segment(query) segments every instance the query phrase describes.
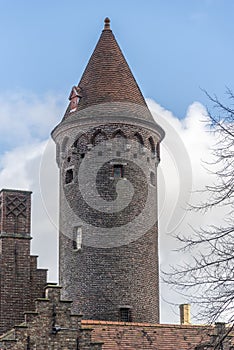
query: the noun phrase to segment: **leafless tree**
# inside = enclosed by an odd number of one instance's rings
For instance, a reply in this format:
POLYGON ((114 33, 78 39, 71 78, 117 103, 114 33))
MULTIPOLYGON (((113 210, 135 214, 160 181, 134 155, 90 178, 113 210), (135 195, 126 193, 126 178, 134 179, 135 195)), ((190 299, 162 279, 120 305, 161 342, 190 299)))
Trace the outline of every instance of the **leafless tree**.
POLYGON ((207 201, 198 205, 192 205, 190 209, 205 213, 214 208, 226 206, 228 214, 223 218, 219 225, 212 225, 193 230, 191 235, 181 235, 177 236, 182 245, 181 251, 189 252, 190 261, 179 266, 172 267, 170 271, 164 274, 164 280, 189 299, 192 303, 196 303, 201 319, 205 319, 210 322, 215 322, 221 319, 225 319, 225 322, 234 323, 234 94, 229 89, 227 93, 230 100, 227 105, 222 103, 216 96, 213 97, 205 92, 209 99, 213 104, 212 110, 208 111, 209 125, 209 132, 215 133, 217 142, 212 150, 215 161, 204 164, 215 177, 215 182, 208 184, 205 188, 207 201))

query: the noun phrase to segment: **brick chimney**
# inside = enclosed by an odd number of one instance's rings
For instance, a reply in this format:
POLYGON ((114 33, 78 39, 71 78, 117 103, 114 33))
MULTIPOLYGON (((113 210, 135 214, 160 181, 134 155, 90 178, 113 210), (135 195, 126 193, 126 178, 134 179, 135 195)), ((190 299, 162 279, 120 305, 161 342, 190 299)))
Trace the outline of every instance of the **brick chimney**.
POLYGON ((190 315, 190 304, 181 304, 180 307, 180 321, 181 325, 186 325, 191 324, 190 315))
POLYGON ((24 237, 30 237, 31 225, 31 191, 24 191, 8 189, 2 189, 0 192, 0 232, 1 236, 5 234, 6 235, 21 235, 24 237))
POLYGON ((31 238, 30 233, 31 227, 31 192, 11 189, 4 189, 0 191, 0 269, 1 273, 0 284, 0 335, 4 333, 16 325, 24 322, 24 312, 33 312, 35 307, 34 300, 44 296, 44 287, 46 283, 46 278, 47 270, 37 268, 37 257, 30 255, 30 242, 31 238))

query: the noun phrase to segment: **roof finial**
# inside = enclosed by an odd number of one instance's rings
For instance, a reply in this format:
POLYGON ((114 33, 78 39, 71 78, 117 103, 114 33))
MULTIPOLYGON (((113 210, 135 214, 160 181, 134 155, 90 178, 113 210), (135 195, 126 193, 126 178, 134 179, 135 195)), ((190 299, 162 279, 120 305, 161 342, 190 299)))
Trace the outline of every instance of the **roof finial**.
POLYGON ((104 29, 106 30, 110 29, 110 20, 107 16, 104 21, 105 24, 104 29))

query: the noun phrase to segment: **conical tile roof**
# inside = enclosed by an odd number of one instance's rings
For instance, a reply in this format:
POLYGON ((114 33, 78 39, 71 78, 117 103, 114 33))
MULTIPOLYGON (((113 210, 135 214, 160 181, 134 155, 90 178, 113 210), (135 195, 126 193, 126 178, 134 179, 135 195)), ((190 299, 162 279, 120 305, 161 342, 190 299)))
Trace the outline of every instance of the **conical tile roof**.
POLYGON ((116 40, 112 32, 106 22, 105 30, 103 30, 99 40, 80 81, 78 85, 82 91, 82 98, 80 101, 80 108, 82 108, 95 104, 106 102, 130 102, 138 104, 145 105, 145 101, 128 65, 116 40))
POLYGON ((61 122, 56 126, 52 132, 52 136, 55 140, 57 135, 68 128, 86 125, 91 125, 103 123, 124 123, 137 124, 154 130, 162 141, 165 134, 163 130, 155 121, 149 109, 130 69, 116 40, 110 28, 110 21, 107 17, 105 20, 105 26, 78 85, 73 87, 69 96, 70 103, 61 122))
MULTIPOLYGON (((97 44, 77 87, 73 87, 70 97, 71 101, 65 114, 64 119, 70 118, 75 113, 92 106, 105 103, 114 103, 112 102, 135 104, 143 107, 148 110, 146 103, 133 75, 114 36, 110 27, 110 21, 107 17, 105 20, 105 26, 97 44)), ((151 117, 146 119, 151 119, 151 117)))

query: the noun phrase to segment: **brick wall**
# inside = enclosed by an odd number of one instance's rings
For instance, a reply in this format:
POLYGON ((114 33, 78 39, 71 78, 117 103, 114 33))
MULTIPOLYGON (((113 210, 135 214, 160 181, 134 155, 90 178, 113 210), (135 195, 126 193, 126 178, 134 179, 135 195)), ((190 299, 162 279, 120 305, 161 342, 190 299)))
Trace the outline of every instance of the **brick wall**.
POLYGON ((45 297, 37 300, 36 305, 35 312, 27 312, 25 315, 25 322, 21 325, 15 327, 5 335, 0 338, 0 346, 1 350, 41 349, 58 350, 64 349, 77 350, 102 350, 102 342, 95 342, 91 340, 92 328, 80 327, 81 316, 71 314, 71 301, 60 300, 60 287, 51 285, 46 287, 45 292, 45 297))
MULTIPOLYGON (((110 122, 91 126, 82 127, 82 133, 79 127, 75 125, 59 135, 57 142, 61 151, 59 162, 61 178, 60 185, 60 255, 59 259, 60 279, 60 284, 64 287, 63 292, 64 297, 72 299, 75 311, 82 312, 87 319, 120 320, 120 308, 126 306, 130 308, 132 321, 145 322, 159 322, 158 232, 157 225, 157 190, 156 173, 160 155, 156 153, 156 146, 160 141, 158 134, 137 124, 117 123, 110 122), (108 209, 117 197, 116 191, 117 181, 112 178, 113 162, 124 164, 124 175, 134 188, 134 194, 130 203, 124 210, 118 210, 114 208, 112 213, 107 213, 108 209), (88 186, 88 192, 91 185, 87 185, 89 174, 95 174, 95 167, 100 167, 94 182, 98 193, 97 200, 91 195, 94 206, 88 205, 83 197, 82 188, 88 186), (73 247, 74 228, 82 226, 82 248, 78 250, 73 247), (80 185, 78 178, 82 165, 87 176, 85 186, 80 185), (126 226, 135 221, 139 221, 136 225, 134 231, 126 231, 126 226), (73 171, 72 180, 66 183, 66 171, 73 171), (104 199, 104 211, 97 209, 100 203, 100 199, 104 199), (154 174, 155 182, 150 184, 151 174, 154 174), (117 139, 121 141, 113 146, 112 141, 117 139), (109 230, 105 236, 100 237, 105 230, 109 230), (146 229, 147 224, 152 221, 154 223, 146 229), (146 210, 147 199, 151 203, 146 210), (102 161, 105 156, 109 157, 108 161, 102 161), (105 144, 103 150, 101 142, 105 144)), ((122 198, 126 200, 124 192, 122 198)))
POLYGON ((21 323, 24 319, 24 311, 34 311, 34 299, 43 296, 46 279, 47 271, 43 269, 37 269, 37 258, 30 256, 30 242, 31 198, 31 192, 12 190, 2 190, 0 193, 1 206, 0 233, 0 326, 0 334, 2 334, 16 324, 21 323))
POLYGON ((60 210, 59 269, 60 283, 63 287, 63 295, 74 300, 74 310, 83 312, 85 318, 97 319, 118 320, 122 309, 128 310, 132 320, 137 321, 159 322, 158 250, 157 205, 157 166, 159 162, 159 144, 164 136, 164 131, 155 122, 147 106, 143 96, 110 28, 110 21, 106 18, 104 29, 77 87, 73 87, 70 96, 70 103, 61 123, 56 126, 52 133, 57 149, 57 160, 60 170, 60 210))
POLYGON ((4 189, 0 191, 0 231, 2 235, 3 233, 10 234, 21 234, 24 236, 30 236, 31 224, 31 192, 27 191, 12 190, 4 189))

